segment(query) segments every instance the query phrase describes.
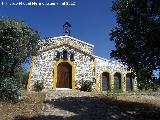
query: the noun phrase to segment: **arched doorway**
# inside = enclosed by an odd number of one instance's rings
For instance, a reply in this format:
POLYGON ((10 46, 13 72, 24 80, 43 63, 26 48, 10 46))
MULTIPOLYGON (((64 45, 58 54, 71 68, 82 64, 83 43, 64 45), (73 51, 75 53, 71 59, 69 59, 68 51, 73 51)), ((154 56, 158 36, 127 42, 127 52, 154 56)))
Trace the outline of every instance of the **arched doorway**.
POLYGON ((127 73, 126 76, 126 91, 132 91, 133 89, 133 78, 132 78, 130 73, 127 73))
POLYGON ((117 71, 114 75, 114 90, 116 91, 121 90, 122 86, 121 85, 121 80, 122 82, 121 78, 121 74, 118 72, 117 71))
POLYGON ((62 62, 58 64, 57 71, 57 77, 56 88, 72 88, 72 66, 67 62, 62 62))
POLYGON ((102 91, 106 91, 110 90, 110 76, 108 72, 103 72, 102 75, 102 91))

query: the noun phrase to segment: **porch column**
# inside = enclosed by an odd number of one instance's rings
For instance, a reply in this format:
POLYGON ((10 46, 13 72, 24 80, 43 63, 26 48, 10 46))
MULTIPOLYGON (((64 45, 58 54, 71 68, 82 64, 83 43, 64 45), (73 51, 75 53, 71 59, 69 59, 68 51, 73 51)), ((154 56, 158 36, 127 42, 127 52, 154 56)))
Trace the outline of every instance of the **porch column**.
POLYGON ((29 75, 27 87, 27 88, 28 93, 31 89, 31 79, 34 63, 35 65, 36 56, 32 56, 32 62, 31 62, 29 75))
POLYGON ((136 76, 133 80, 132 85, 133 83, 133 91, 137 91, 137 78, 136 76))
POLYGON ((125 92, 126 92, 126 74, 122 74, 121 79, 122 91, 125 92))
POLYGON ((111 92, 115 91, 114 90, 114 74, 111 74, 110 77, 110 84, 111 92))

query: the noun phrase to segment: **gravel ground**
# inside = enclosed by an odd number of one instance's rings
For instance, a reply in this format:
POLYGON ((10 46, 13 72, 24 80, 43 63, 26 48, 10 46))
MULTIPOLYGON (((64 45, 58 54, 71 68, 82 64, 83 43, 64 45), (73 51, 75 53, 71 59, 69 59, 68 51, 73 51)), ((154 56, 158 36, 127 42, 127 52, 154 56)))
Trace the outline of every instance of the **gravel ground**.
POLYGON ((108 97, 108 96, 101 95, 98 93, 94 93, 75 91, 74 92, 70 91, 62 91, 58 90, 60 91, 51 91, 46 93, 46 96, 43 108, 41 114, 37 116, 31 117, 23 117, 15 120, 159 120, 160 116, 160 105, 159 107, 160 101, 160 97, 158 96, 149 96, 145 95, 139 96, 134 95, 130 96, 117 96, 113 97, 113 96, 108 97))
POLYGON ((108 97, 102 97, 97 94, 93 93, 76 91, 77 92, 67 91, 58 91, 46 94, 46 100, 45 105, 42 112, 43 116, 46 116, 42 119, 51 120, 51 119, 68 120, 123 120, 138 120, 143 119, 146 114, 151 114, 151 117, 147 117, 144 119, 152 120, 157 119, 157 117, 160 117, 159 115, 157 116, 157 112, 160 112, 158 107, 158 111, 157 108, 151 105, 152 106, 146 106, 146 103, 150 103, 150 100, 154 105, 158 105, 160 104, 160 97, 154 96, 142 96, 140 97, 135 95, 131 96, 108 97), (134 109, 128 109, 133 107, 131 107, 132 103, 136 102, 139 101, 140 103, 134 105, 136 106, 132 108, 134 109), (149 110, 145 113, 143 113, 144 111, 142 110, 147 109, 149 110), (159 103, 159 104, 155 104, 157 99, 159 103), (157 110, 155 111, 154 112, 154 116, 152 110, 157 110), (126 107, 124 110, 123 107, 126 107), (129 108, 127 109, 128 106, 129 108))

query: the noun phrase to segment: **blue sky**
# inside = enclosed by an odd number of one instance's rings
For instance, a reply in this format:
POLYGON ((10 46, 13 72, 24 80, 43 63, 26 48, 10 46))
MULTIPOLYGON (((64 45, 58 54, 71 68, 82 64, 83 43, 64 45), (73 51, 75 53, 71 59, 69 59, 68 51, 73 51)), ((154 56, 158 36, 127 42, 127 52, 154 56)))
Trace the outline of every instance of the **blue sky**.
MULTIPOLYGON (((13 18, 24 21, 28 24, 35 30, 39 31, 40 33, 41 38, 46 37, 50 37, 61 36, 63 32, 62 26, 65 22, 66 21, 70 22, 72 26, 71 31, 71 36, 95 45, 94 52, 98 56, 113 60, 115 60, 110 58, 110 53, 113 48, 114 50, 114 43, 110 41, 110 37, 109 34, 112 28, 116 26, 116 21, 115 14, 111 11, 112 1, 114 0, 0 0, 0 16, 13 18), (20 2, 22 1, 26 3, 33 2, 55 3, 59 3, 58 5, 52 6, 13 6, 5 5, 1 6, 3 1, 3 4, 8 3, 15 3, 20 2), (75 3, 75 6, 64 6, 60 5, 64 2, 75 3)), ((158 72, 155 73, 158 75, 158 72)), ((29 66, 26 67, 29 68, 29 66)))
POLYGON ((110 38, 109 34, 112 28, 116 26, 115 16, 111 9, 112 4, 112 0, 23 0, 24 3, 33 2, 39 2, 50 3, 54 2, 59 4, 59 5, 52 6, 15 6, 3 5, 2 7, 2 2, 5 3, 15 3, 23 1, 21 0, 1 0, 0 5, 1 3, 0 10, 0 16, 14 18, 19 20, 23 20, 33 28, 39 31, 42 38, 45 37, 53 37, 62 35, 63 29, 62 30, 62 26, 67 20, 72 25, 71 32, 71 36, 95 45, 94 52, 97 55, 105 58, 110 59, 110 51, 115 48, 114 47, 114 43, 109 40, 110 38), (64 6, 60 5, 62 2, 67 2, 71 3, 75 2, 75 5, 71 6, 64 6))

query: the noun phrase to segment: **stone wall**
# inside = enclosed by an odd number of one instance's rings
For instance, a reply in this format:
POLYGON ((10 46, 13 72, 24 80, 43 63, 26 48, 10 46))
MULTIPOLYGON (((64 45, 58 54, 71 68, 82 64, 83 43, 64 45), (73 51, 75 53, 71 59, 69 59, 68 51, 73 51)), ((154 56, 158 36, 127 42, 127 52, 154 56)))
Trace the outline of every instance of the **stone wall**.
MULTIPOLYGON (((126 76, 127 72, 128 74, 127 67, 118 62, 114 61, 107 60, 103 58, 93 55, 93 48, 94 46, 69 36, 59 36, 61 37, 56 37, 48 39, 47 40, 43 42, 39 42, 39 44, 40 48, 38 52, 39 52, 35 58, 32 68, 33 68, 31 73, 30 76, 30 85, 32 89, 35 80, 40 80, 44 81, 45 89, 52 89, 54 81, 54 65, 58 62, 55 60, 57 52, 63 52, 63 50, 67 50, 68 54, 69 57, 71 52, 72 54, 73 52, 75 61, 72 61, 75 66, 75 83, 76 87, 80 85, 80 81, 83 80, 90 80, 94 82, 93 87, 94 91, 95 89, 99 91, 101 90, 101 76, 102 72, 106 72, 110 73, 111 85, 112 90, 114 86, 114 73, 119 72, 121 75, 122 83, 123 87, 123 91, 125 91, 126 81, 125 82, 126 76)), ((134 82, 134 89, 136 89, 137 84, 135 79, 134 82)))
MULTIPOLYGON (((104 72, 108 72, 110 74, 111 86, 113 89, 114 82, 113 77, 114 73, 118 72, 121 73, 122 76, 121 76, 123 80, 124 75, 127 73, 127 67, 116 61, 112 61, 101 58, 97 56, 95 56, 96 64, 96 72, 97 82, 98 86, 97 86, 99 91, 100 91, 101 85, 101 74, 104 72)), ((124 83, 123 83, 124 85, 126 84, 124 83)))
POLYGON ((54 49, 47 51, 43 52, 36 56, 35 57, 35 63, 33 65, 31 79, 31 85, 32 87, 34 83, 37 79, 38 80, 44 81, 44 84, 46 89, 50 89, 52 88, 53 76, 53 69, 55 62, 54 58, 55 56, 54 54, 55 50, 54 49))
POLYGON ((47 39, 43 42, 39 42, 40 50, 41 51, 43 51, 54 48, 65 45, 71 46, 79 50, 89 54, 92 55, 93 53, 93 48, 94 46, 92 45, 77 39, 69 36, 59 36, 61 37, 56 37, 47 39))
POLYGON ((31 76, 31 86, 33 86, 35 80, 40 80, 44 81, 45 89, 52 89, 52 85, 54 78, 54 72, 53 74, 54 69, 54 65, 56 62, 55 58, 56 56, 56 51, 62 52, 63 50, 67 50, 69 54, 70 52, 73 53, 74 53, 74 59, 75 59, 74 63, 76 67, 76 69, 75 73, 76 73, 75 77, 76 82, 76 86, 78 86, 80 81, 83 80, 93 80, 93 57, 82 52, 78 51, 75 49, 67 45, 66 45, 53 49, 51 49, 47 51, 41 52, 35 58, 35 64, 34 62, 31 76))

